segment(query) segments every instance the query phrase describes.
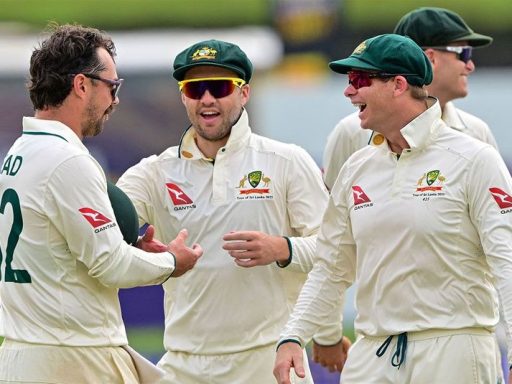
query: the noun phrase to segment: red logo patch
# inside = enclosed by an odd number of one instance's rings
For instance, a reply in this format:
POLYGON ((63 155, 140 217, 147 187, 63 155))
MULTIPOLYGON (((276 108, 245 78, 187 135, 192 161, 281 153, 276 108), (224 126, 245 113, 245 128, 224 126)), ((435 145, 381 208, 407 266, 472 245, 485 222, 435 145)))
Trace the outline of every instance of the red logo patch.
POLYGON ((512 196, 511 196, 499 188, 493 187, 488 189, 491 193, 496 202, 499 206, 501 209, 508 208, 512 207, 512 196))
POLYGON ((90 208, 80 208, 79 210, 82 214, 85 219, 95 228, 106 224, 111 222, 111 220, 102 214, 95 210, 90 208))
POLYGON ((357 205, 365 203, 370 203, 371 201, 362 189, 361 187, 357 186, 352 186, 353 193, 354 205, 357 205))
POLYGON ((182 191, 180 187, 175 184, 171 183, 166 183, 166 186, 169 194, 175 206, 176 205, 184 205, 193 204, 193 201, 182 191))

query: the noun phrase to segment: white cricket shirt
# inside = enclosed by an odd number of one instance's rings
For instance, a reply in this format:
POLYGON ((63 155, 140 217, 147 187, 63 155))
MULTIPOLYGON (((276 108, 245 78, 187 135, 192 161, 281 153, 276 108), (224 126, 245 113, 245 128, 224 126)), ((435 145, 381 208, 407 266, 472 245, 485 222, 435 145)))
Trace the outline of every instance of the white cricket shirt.
MULTIPOLYGON (((203 156, 194 141, 194 130, 190 129, 185 133, 179 146, 170 148, 158 156, 151 156, 128 170, 119 180, 117 185, 127 193, 135 204, 141 221, 155 225, 158 237, 165 241, 171 240, 181 228, 189 229, 189 243, 199 242, 203 248, 204 254, 193 270, 179 278, 164 283, 166 326, 164 343, 167 350, 204 354, 233 353, 275 343, 294 303, 307 272, 312 268, 317 231, 327 202, 327 192, 322 180, 319 168, 304 150, 294 145, 282 143, 251 133, 245 110, 232 130, 227 145, 218 151, 214 164, 203 156), (279 268, 276 263, 250 268, 239 267, 222 247, 224 233, 256 230, 275 235, 290 235, 293 246, 293 261, 287 268, 279 268)), ((341 326, 335 322, 336 330, 330 341, 337 342, 341 337, 341 326)))
POLYGON ((281 339, 298 338, 303 344, 310 339, 315 328, 338 301, 343 292, 354 280, 357 284, 355 329, 358 333, 374 336, 385 336, 428 329, 455 329, 469 327, 493 328, 498 322, 498 291, 509 332, 512 326, 512 184, 509 173, 502 159, 494 148, 448 127, 440 118, 441 111, 437 102, 400 131, 410 146, 399 158, 391 152, 383 135, 374 136, 373 144, 358 151, 343 166, 333 189, 319 235, 317 251, 320 258, 303 289, 293 314, 281 335, 281 339))
POLYGON ((100 166, 72 130, 60 122, 24 117, 23 122, 23 133, 9 150, 0 171, 0 244, 2 255, 0 259, 0 291, 2 306, 1 317, 5 338, 31 343, 74 346, 114 346, 128 344, 120 310, 117 288, 162 283, 174 271, 174 259, 169 253, 148 254, 125 243, 116 221, 107 193, 105 176, 100 166))

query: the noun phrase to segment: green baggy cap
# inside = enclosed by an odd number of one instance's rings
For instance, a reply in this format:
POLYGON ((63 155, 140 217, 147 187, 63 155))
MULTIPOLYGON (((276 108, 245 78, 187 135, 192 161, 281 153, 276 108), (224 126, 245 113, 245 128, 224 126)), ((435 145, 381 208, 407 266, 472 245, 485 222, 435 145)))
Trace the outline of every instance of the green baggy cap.
POLYGON ((419 86, 431 84, 432 78, 432 68, 430 62, 424 52, 414 41, 407 37, 394 34, 385 34, 370 38, 361 43, 348 58, 343 59, 331 62, 329 66, 334 72, 341 73, 347 73, 352 70, 361 70, 378 72, 395 75, 403 75, 407 80, 409 84, 419 86))
POLYGON ((192 67, 202 65, 211 65, 226 68, 235 72, 244 80, 248 83, 252 75, 253 67, 251 62, 245 53, 241 50, 239 46, 235 44, 223 41, 211 39, 213 40, 202 41, 195 44, 184 50, 177 55, 174 61, 173 67, 174 67, 173 77, 179 81, 183 80, 186 72, 192 67))
POLYGON ((447 9, 432 7, 422 7, 408 13, 402 17, 394 29, 394 33, 410 37, 419 45, 423 47, 427 47, 444 46, 457 41, 468 41, 469 46, 478 47, 483 47, 491 44, 493 40, 491 37, 476 33, 472 30, 458 14, 447 9))

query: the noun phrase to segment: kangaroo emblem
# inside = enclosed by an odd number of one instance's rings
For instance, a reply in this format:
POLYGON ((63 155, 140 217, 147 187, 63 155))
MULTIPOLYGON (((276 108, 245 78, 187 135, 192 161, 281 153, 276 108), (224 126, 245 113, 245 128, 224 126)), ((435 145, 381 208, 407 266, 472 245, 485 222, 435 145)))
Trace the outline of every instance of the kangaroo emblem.
POLYGON ((247 175, 243 175, 245 176, 240 180, 239 185, 237 188, 245 188, 245 183, 247 180, 247 175))

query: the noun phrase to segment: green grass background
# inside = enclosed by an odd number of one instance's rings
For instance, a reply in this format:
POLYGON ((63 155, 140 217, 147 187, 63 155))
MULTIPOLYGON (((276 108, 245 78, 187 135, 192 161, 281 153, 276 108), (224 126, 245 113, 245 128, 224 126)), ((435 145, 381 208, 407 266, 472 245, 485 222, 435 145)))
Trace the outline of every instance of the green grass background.
MULTIPOLYGON (((76 22, 106 29, 123 29, 184 27, 203 28, 230 27, 244 25, 272 25, 276 8, 280 5, 279 0, 99 0, 0 0, 0 21, 25 23, 29 28, 40 29, 51 19, 60 23, 67 22, 76 22)), ((402 15, 412 9, 422 6, 437 6, 451 9, 463 15, 466 21, 475 29, 496 30, 512 30, 512 0, 428 0, 337 0, 339 4, 339 15, 347 28, 360 29, 373 29, 378 28, 391 29, 402 15)))

